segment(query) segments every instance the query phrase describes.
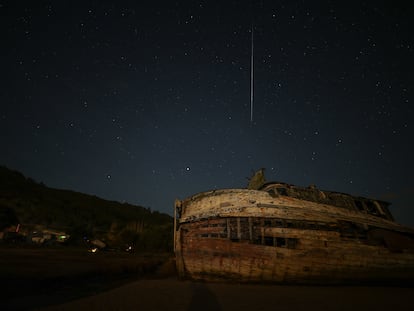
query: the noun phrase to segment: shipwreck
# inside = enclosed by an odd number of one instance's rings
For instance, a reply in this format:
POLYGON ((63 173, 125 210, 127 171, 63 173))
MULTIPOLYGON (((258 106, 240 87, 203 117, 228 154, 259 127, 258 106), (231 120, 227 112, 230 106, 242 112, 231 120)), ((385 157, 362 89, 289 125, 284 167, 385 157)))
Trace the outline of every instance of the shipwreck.
POLYGON ((256 174, 247 189, 225 189, 203 192, 175 202, 174 245, 177 269, 181 277, 198 280, 213 281, 257 282, 320 284, 377 283, 412 283, 414 279, 414 229, 395 222, 386 202, 338 192, 321 190, 314 186, 302 187, 280 182, 265 183, 262 174, 256 174))

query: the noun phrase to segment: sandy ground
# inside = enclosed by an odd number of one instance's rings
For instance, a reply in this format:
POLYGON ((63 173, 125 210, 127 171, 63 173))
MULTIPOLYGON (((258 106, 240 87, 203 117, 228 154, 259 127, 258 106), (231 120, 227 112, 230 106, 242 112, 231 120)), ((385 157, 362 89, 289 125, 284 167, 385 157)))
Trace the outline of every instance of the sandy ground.
POLYGON ((211 283, 181 281, 176 278, 174 261, 152 255, 148 256, 105 253, 92 255, 83 250, 25 249, 0 249, 0 311, 43 310, 74 310, 78 311, 109 310, 181 310, 185 311, 222 310, 254 311, 259 310, 350 310, 379 311, 414 310, 414 287, 346 286, 292 286, 245 284, 211 283), (160 267, 158 262, 165 262, 160 267))
POLYGON ((349 286, 343 287, 305 286, 257 285, 249 284, 200 283, 187 281, 180 281, 176 279, 158 279, 137 281, 99 294, 59 305, 50 306, 39 310, 53 311, 58 310, 89 310, 179 310, 191 311, 214 310, 349 310, 388 310, 414 310, 414 288, 394 287, 371 287, 349 286))

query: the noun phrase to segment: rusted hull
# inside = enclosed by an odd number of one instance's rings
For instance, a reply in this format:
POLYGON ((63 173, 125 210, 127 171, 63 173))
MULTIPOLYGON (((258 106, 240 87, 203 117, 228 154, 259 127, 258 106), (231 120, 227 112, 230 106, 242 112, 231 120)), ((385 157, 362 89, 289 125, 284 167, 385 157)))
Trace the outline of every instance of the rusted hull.
POLYGON ((330 241, 329 246, 312 247, 309 242, 309 248, 295 249, 280 248, 272 246, 255 245, 245 242, 233 242, 226 239, 214 238, 208 239, 184 236, 182 240, 180 276, 202 280, 232 280, 242 282, 308 283, 342 283, 387 281, 395 281, 399 280, 408 282, 414 280, 414 254, 392 253, 385 249, 380 249, 376 246, 362 245, 356 245, 351 242, 335 243, 330 241))
POLYGON ((385 220, 368 217, 365 221, 356 214, 337 214, 334 208, 331 213, 328 206, 322 206, 326 213, 317 213, 317 209, 307 208, 306 204, 300 208, 300 203, 291 201, 292 208, 264 195, 252 196, 252 192, 230 190, 204 196, 185 202, 177 228, 175 245, 177 268, 182 277, 203 280, 227 280, 241 282, 308 283, 319 284, 394 282, 411 283, 414 279, 414 247, 413 232, 406 228, 385 220), (243 200, 243 195, 251 198, 243 200))

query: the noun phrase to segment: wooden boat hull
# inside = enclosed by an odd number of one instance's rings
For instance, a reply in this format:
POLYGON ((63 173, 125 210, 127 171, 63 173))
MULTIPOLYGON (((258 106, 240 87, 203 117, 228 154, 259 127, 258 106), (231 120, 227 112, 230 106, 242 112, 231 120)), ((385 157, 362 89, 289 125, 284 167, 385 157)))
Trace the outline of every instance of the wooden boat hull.
POLYGON ((341 210, 318 203, 306 202, 285 197, 272 197, 267 192, 241 189, 230 189, 205 193, 183 201, 178 201, 176 205, 180 212, 175 231, 175 247, 177 267, 180 275, 185 278, 217 281, 293 283, 314 284, 374 283, 382 282, 411 283, 414 279, 414 242, 412 230, 387 219, 372 217, 347 210, 341 210))

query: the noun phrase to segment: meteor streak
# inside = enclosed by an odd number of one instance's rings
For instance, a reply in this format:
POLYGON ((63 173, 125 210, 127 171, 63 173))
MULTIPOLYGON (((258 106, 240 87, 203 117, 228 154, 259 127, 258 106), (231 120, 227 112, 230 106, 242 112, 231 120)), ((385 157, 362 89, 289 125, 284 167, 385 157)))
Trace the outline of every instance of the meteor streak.
POLYGON ((252 23, 251 30, 251 73, 250 80, 251 78, 250 85, 250 121, 252 124, 253 120, 253 114, 254 94, 254 36, 253 29, 254 31, 253 24, 252 23))

